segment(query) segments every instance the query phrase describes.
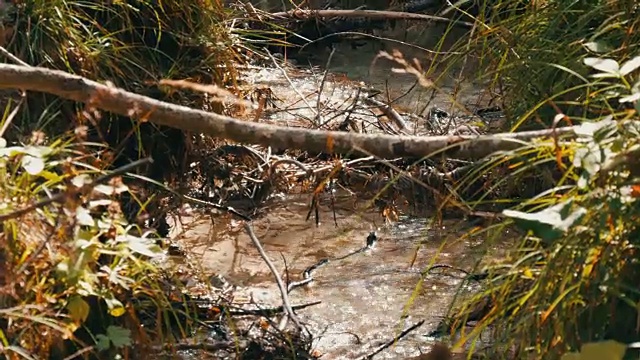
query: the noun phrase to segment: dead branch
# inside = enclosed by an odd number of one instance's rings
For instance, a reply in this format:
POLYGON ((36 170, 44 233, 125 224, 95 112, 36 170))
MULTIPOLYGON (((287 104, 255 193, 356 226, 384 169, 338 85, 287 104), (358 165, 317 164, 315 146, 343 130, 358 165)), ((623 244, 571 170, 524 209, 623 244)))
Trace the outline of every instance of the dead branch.
POLYGON ((437 16, 405 12, 391 11, 367 10, 292 10, 292 11, 273 13, 269 15, 275 18, 284 18, 307 19, 316 17, 325 18, 333 17, 354 18, 382 19, 395 20, 407 20, 428 21, 447 22, 468 27, 472 27, 473 23, 437 16))
POLYGON ((268 257, 253 230, 252 226, 247 221, 244 225, 245 230, 248 234, 251 240, 273 275, 280 291, 283 304, 287 317, 284 317, 278 328, 284 330, 286 323, 286 319, 291 319, 297 327, 300 330, 304 329, 290 304, 287 290, 275 266, 268 257))
POLYGON ((389 341, 380 346, 375 350, 371 353, 361 358, 363 360, 369 360, 379 353, 396 343, 412 331, 418 328, 424 324, 425 320, 422 320, 417 323, 404 330, 399 334, 389 341))
POLYGON ((375 106, 385 115, 397 125, 401 132, 407 130, 406 124, 402 116, 391 106, 375 99, 370 97, 365 97, 364 100, 365 104, 375 106))
POLYGON ((575 136, 574 126, 547 130, 477 136, 462 135, 425 137, 411 136, 376 135, 303 129, 242 121, 226 116, 160 101, 100 83, 61 71, 37 67, 29 67, 6 64, 0 64, 0 88, 12 88, 49 93, 67 99, 90 104, 97 108, 133 118, 192 132, 197 132, 242 143, 251 143, 283 149, 299 149, 314 152, 339 153, 343 154, 352 153, 376 156, 382 158, 415 157, 426 157, 438 154, 445 157, 461 159, 479 159, 498 151, 513 150, 526 145, 526 141, 538 138, 565 135, 575 136))

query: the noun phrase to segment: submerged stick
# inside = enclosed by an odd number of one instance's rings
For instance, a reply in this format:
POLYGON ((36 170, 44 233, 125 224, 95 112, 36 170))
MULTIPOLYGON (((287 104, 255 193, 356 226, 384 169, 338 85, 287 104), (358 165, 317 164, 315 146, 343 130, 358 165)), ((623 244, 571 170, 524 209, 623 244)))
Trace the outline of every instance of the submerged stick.
POLYGON ((396 336, 391 340, 380 346, 370 354, 365 356, 360 359, 362 360, 370 360, 376 355, 394 344, 412 331, 418 328, 424 324, 425 320, 422 320, 417 323, 404 330, 396 336))
MULTIPOLYGON (((256 236, 249 222, 245 222, 244 227, 254 245, 269 268, 275 279, 278 287, 280 291, 284 309, 287 314, 287 317, 291 319, 299 329, 303 329, 303 328, 292 307, 289 301, 287 290, 277 270, 271 260, 269 259, 260 242, 256 236)), ((283 330, 286 325, 286 321, 280 322, 279 330, 283 330)))
POLYGON ((416 136, 373 135, 346 132, 313 130, 243 121, 226 116, 160 101, 100 83, 61 71, 37 67, 27 67, 0 63, 0 89, 16 88, 53 94, 63 98, 89 104, 93 107, 131 118, 188 131, 201 133, 243 143, 251 143, 283 149, 298 149, 313 152, 335 154, 354 154, 384 158, 413 157, 421 158, 437 155, 450 158, 465 159, 481 159, 498 151, 511 151, 526 145, 529 140, 546 137, 558 137, 562 135, 575 136, 575 126, 545 130, 475 136, 463 135, 422 137, 416 136))

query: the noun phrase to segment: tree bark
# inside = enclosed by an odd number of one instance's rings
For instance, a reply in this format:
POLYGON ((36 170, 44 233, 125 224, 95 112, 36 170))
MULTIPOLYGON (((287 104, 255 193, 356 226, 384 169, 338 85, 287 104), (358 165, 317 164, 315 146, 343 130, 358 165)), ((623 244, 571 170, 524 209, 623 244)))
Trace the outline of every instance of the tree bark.
POLYGON ((566 135, 575 135, 574 127, 569 127, 547 130, 477 136, 435 136, 427 137, 358 134, 342 132, 314 130, 248 122, 217 114, 156 100, 61 71, 43 68, 4 64, 0 64, 0 88, 9 89, 18 89, 48 93, 67 99, 85 103, 96 108, 140 120, 193 132, 201 133, 242 143, 252 143, 282 149, 299 149, 317 153, 323 152, 330 153, 372 155, 382 158, 415 157, 419 158, 437 155, 460 159, 479 159, 498 151, 512 150, 527 144, 527 140, 543 137, 566 135))

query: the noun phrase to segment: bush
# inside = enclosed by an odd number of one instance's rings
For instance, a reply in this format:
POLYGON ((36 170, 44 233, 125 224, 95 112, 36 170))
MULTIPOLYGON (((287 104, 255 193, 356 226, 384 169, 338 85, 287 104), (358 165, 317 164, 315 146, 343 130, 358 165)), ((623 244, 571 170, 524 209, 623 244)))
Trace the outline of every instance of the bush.
MULTIPOLYGON (((578 2, 548 1, 539 9, 529 9, 524 13, 488 26, 472 41, 484 41, 481 60, 494 82, 510 90, 504 98, 507 109, 522 116, 511 124, 512 128, 538 126, 534 114, 545 124, 581 123, 573 140, 551 139, 497 158, 495 162, 511 161, 510 169, 516 174, 523 171, 551 167, 559 170, 556 185, 502 213, 509 218, 501 226, 515 225, 526 232, 519 245, 496 267, 484 290, 465 303, 453 316, 457 324, 465 323, 470 313, 475 313, 479 324, 459 341, 477 341, 482 330, 491 329, 495 342, 492 350, 503 355, 506 348, 515 353, 512 358, 533 358, 553 359, 588 342, 611 339, 624 343, 636 341, 639 334, 636 322, 640 297, 636 284, 640 279, 640 268, 637 260, 640 231, 637 220, 640 213, 640 170, 638 140, 640 136, 640 57, 637 52, 640 39, 635 31, 639 20, 637 3, 629 1, 609 2, 578 2)), ((502 181, 513 181, 513 176, 502 181)))
POLYGON ((24 146, 8 146, 3 139, 0 149, 0 188, 2 229, 0 240, 0 337, 4 354, 11 358, 15 356, 47 358, 52 354, 69 355, 70 348, 62 348, 60 344, 82 341, 87 346, 102 350, 121 348, 139 338, 139 334, 131 331, 132 299, 142 293, 157 293, 157 271, 150 261, 160 253, 153 239, 130 235, 131 225, 126 224, 119 206, 119 194, 128 191, 120 176, 104 175, 91 164, 90 147, 70 137, 62 138, 44 146, 42 137, 34 136, 34 141, 24 146))

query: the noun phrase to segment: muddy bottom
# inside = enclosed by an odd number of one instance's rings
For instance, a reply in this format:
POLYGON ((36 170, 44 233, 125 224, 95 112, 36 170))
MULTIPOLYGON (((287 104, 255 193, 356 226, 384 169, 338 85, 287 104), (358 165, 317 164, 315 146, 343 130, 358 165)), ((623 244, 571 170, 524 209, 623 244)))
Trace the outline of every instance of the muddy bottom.
MULTIPOLYGON (((430 226, 426 219, 401 218, 396 224, 386 224, 381 215, 371 211, 363 211, 364 202, 357 203, 348 197, 339 201, 335 208, 336 226, 329 200, 321 205, 319 227, 313 218, 306 222, 309 195, 297 195, 270 205, 264 216, 254 221, 254 229, 272 262, 284 273, 285 259, 291 281, 300 280, 304 270, 324 258, 337 258, 363 247, 369 232, 376 231, 379 239, 374 248, 338 261, 333 261, 315 271, 313 285, 294 289, 290 294, 292 306, 321 300, 321 304, 298 311, 298 315, 315 336, 314 347, 324 355, 322 359, 354 359, 367 354, 411 325, 425 319, 425 324, 391 348, 379 354, 376 358, 398 359, 416 355, 429 350, 433 340, 425 337, 446 313, 460 284, 458 273, 441 273, 428 274, 417 291, 421 271, 435 262, 472 270, 483 252, 479 249, 482 239, 463 235, 470 230, 462 224, 451 221, 438 226, 430 226)), ((281 306, 280 296, 272 276, 242 227, 242 223, 225 216, 215 218, 213 222, 209 216, 191 215, 182 219, 187 226, 176 225, 174 233, 175 241, 190 253, 190 261, 197 264, 207 275, 221 275, 237 288, 237 301, 254 302, 263 307, 281 306)))

